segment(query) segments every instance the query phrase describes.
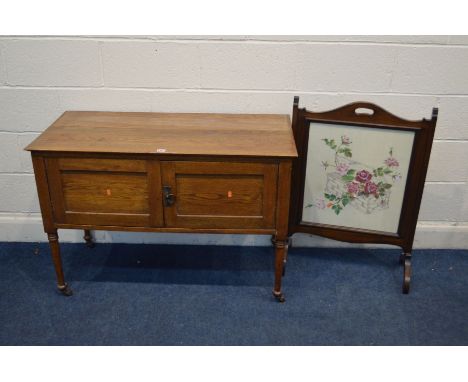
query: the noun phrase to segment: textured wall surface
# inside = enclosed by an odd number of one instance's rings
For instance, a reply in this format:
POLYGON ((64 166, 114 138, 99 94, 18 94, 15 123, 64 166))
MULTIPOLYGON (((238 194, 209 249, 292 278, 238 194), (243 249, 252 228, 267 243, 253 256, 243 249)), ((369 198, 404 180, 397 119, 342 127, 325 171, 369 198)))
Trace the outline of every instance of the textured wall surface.
MULTIPOLYGON (((325 110, 358 100, 375 102, 392 112, 408 119, 430 118, 432 106, 439 106, 439 120, 419 219, 416 247, 468 247, 468 36, 226 36, 14 37, 0 37, 0 241, 44 241, 30 157, 22 149, 66 110, 145 111, 259 113, 291 113, 293 95, 301 96, 301 105, 315 111, 325 110)), ((197 235, 105 233, 100 232, 97 239, 108 241, 231 244, 268 244, 268 238, 259 236, 197 235)), ((343 245, 338 243, 305 235, 296 235, 296 243, 300 245, 343 245)), ((61 231, 63 241, 81 240, 81 232, 61 231)))

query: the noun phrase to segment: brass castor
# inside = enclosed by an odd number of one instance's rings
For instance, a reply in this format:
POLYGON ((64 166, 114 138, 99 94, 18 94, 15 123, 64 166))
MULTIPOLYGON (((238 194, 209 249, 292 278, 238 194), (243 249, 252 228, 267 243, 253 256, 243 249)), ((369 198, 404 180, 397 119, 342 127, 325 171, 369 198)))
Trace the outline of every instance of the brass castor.
POLYGON ((68 297, 73 295, 73 292, 71 288, 70 288, 68 284, 66 284, 62 286, 58 286, 58 289, 60 293, 68 297))
POLYGON ((273 291, 273 295, 278 302, 283 303, 285 302, 285 298, 282 292, 279 292, 273 291))

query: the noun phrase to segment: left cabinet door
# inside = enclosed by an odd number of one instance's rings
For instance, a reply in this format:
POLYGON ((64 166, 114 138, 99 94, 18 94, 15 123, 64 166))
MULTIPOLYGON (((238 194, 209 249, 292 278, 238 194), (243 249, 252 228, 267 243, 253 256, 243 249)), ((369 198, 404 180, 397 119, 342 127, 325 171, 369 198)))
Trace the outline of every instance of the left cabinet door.
POLYGON ((159 161, 132 159, 122 159, 84 158, 73 157, 57 158, 46 159, 47 175, 55 222, 61 224, 102 226, 149 227, 159 227, 163 225, 160 167, 159 161))

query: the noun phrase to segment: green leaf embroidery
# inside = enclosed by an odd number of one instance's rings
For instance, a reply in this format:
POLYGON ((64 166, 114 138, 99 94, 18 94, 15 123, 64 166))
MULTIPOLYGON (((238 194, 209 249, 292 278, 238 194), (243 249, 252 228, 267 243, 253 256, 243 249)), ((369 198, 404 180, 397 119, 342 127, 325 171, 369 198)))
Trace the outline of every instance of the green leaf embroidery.
POLYGON ((384 175, 383 170, 383 168, 381 167, 378 168, 373 170, 373 174, 375 177, 382 176, 384 175))
POLYGON ((348 204, 350 200, 349 200, 348 196, 345 196, 343 197, 341 202, 342 202, 344 208, 347 204, 348 204))
POLYGON ((341 213, 342 208, 338 205, 334 205, 332 208, 337 216, 338 214, 339 216, 340 211, 341 213))
POLYGON ((332 148, 332 149, 336 149, 337 147, 337 146, 334 139, 330 140, 329 140, 325 138, 326 139, 323 139, 326 145, 332 148))
POLYGON ((329 194, 325 193, 324 195, 326 199, 330 200, 332 201, 336 199, 336 196, 332 194, 329 194))
POLYGON ((344 147, 340 148, 337 152, 343 154, 348 157, 352 156, 351 155, 351 149, 348 147, 344 147))
POLYGON ((350 181, 354 180, 355 177, 352 175, 345 175, 341 177, 342 180, 346 182, 350 182, 350 181))

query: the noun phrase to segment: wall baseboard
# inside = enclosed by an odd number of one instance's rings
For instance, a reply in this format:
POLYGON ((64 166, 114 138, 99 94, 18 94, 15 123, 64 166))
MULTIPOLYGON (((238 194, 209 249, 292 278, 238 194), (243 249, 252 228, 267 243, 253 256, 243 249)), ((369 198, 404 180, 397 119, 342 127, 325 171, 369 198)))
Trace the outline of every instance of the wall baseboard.
MULTIPOLYGON (((270 237, 263 235, 188 234, 156 233, 136 233, 108 231, 95 231, 95 237, 97 242, 168 244, 213 245, 258 246, 271 246, 270 237)), ((415 248, 435 248, 468 249, 468 223, 434 222, 419 222, 414 245, 415 248)), ((0 241, 7 242, 43 242, 47 240, 43 230, 42 221, 39 214, 10 214, 2 213, 0 217, 0 241)), ((345 243, 305 234, 296 234, 293 238, 293 245, 299 247, 391 247, 380 245, 363 245, 345 243)), ((60 242, 82 242, 83 231, 78 230, 59 230, 60 242)))

